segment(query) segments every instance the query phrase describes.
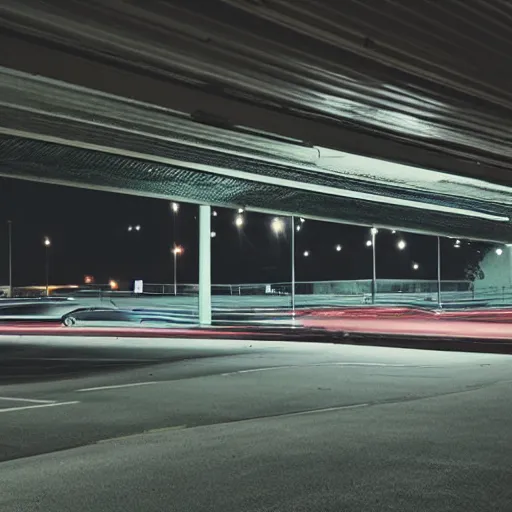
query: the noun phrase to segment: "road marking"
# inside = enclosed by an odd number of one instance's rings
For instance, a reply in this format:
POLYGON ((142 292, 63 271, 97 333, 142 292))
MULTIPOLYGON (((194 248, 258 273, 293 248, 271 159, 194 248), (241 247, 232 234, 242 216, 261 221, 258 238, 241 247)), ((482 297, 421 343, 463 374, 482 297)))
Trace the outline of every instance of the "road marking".
POLYGON ((131 387, 141 386, 157 384, 159 382, 155 381, 146 381, 148 382, 131 383, 127 384, 117 385, 104 386, 88 388, 84 388, 76 390, 78 392, 84 392, 99 391, 104 390, 115 389, 131 387))
POLYGON ((371 404, 365 403, 361 404, 357 404, 341 406, 312 410, 294 413, 285 414, 281 416, 293 416, 313 414, 336 411, 367 407, 371 404))
MULTIPOLYGON (((319 363, 299 365, 291 365, 270 367, 266 367, 236 371, 224 373, 220 376, 229 376, 233 375, 251 373, 275 370, 295 368, 320 367, 331 366, 364 367, 381 367, 402 368, 406 368, 410 367, 414 368, 418 368, 418 366, 404 364, 359 362, 329 362, 325 363, 319 363)), ((429 366, 421 366, 421 368, 432 368, 429 366)))
POLYGON ((57 402, 54 400, 44 400, 32 399, 13 397, 6 397, 0 396, 0 400, 8 401, 27 402, 44 404, 57 402))
POLYGON ((173 426, 158 428, 143 431, 144 434, 148 434, 159 433, 169 431, 186 429, 188 425, 175 425, 177 426, 173 426))
POLYGON ((250 373, 267 371, 283 369, 291 368, 295 368, 299 366, 288 365, 287 366, 267 367, 252 369, 242 370, 224 373, 220 375, 224 376, 228 376, 232 375, 250 373))
POLYGON ((172 431, 186 429, 188 425, 178 425, 176 426, 172 426, 152 429, 132 434, 127 434, 127 435, 110 438, 102 439, 97 442, 97 444, 119 441, 130 439, 148 434, 153 434, 160 433, 168 431, 172 431))
POLYGON ((72 401, 68 402, 59 402, 44 404, 35 405, 0 409, 0 413, 13 412, 34 409, 53 407, 76 404, 81 403, 78 401, 72 401))

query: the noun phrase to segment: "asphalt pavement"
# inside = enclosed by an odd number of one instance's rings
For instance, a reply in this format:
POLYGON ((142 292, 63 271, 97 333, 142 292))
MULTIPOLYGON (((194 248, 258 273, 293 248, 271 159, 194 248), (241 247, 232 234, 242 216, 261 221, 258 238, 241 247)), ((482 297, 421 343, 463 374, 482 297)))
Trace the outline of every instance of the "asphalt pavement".
POLYGON ((80 339, 48 338, 28 345, 20 338, 2 339, 1 353, 27 361, 22 378, 6 377, 0 385, 0 510, 5 511, 184 511, 380 511, 391 510, 444 511, 511 510, 512 492, 508 484, 512 477, 511 391, 512 357, 507 355, 413 350, 395 348, 238 340, 80 339), (33 372, 43 355, 72 369, 63 373, 33 372), (88 365, 104 361, 112 365, 89 372, 88 365))

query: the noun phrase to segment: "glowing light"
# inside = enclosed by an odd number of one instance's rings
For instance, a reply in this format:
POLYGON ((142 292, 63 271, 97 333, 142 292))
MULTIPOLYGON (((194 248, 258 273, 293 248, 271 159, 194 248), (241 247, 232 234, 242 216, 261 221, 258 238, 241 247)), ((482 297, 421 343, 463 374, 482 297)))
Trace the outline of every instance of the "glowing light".
POLYGON ((244 209, 243 208, 239 208, 238 211, 239 215, 240 214, 244 213, 244 209))
POLYGON ((297 232, 301 231, 301 225, 300 224, 296 226, 296 230, 297 232))
POLYGON ((84 283, 86 284, 90 284, 94 283, 94 277, 90 275, 85 275, 84 278, 84 283))
POLYGON ((366 242, 366 246, 369 247, 373 246, 372 245, 372 241, 371 240, 367 240, 366 242))
POLYGON ((372 227, 370 231, 372 235, 376 236, 374 235, 378 234, 378 229, 374 227, 372 227))
POLYGON ((238 215, 237 215, 235 219, 235 223, 236 227, 241 228, 244 224, 244 217, 240 214, 238 215))
POLYGON ((397 248, 400 250, 404 250, 405 249, 407 245, 405 241, 404 240, 400 240, 397 244, 397 248))
POLYGON ((213 209, 212 214, 213 217, 217 217, 218 214, 216 210, 214 210, 213 209))
POLYGON ((215 238, 216 237, 216 233, 217 232, 213 231, 211 233, 211 238, 215 238))
POLYGON ((417 270, 419 269, 419 265, 418 263, 414 263, 412 266, 413 270, 417 270))
POLYGON ((300 222, 303 223, 305 222, 305 219, 304 218, 300 218, 300 222))
POLYGON ((391 230, 392 235, 393 234, 396 234, 396 230, 391 230))
POLYGON ((181 255, 184 251, 183 247, 181 246, 175 246, 172 250, 173 254, 176 255, 181 255))
POLYGON ((173 213, 177 213, 179 210, 179 204, 175 202, 172 202, 171 204, 171 208, 173 212, 173 213))
POLYGON ((272 220, 271 225, 272 231, 277 235, 281 234, 284 230, 285 225, 282 219, 278 217, 277 217, 272 220))
POLYGON ((51 241, 50 241, 49 237, 44 237, 43 242, 44 246, 49 247, 51 245, 51 241))
POLYGON ((110 285, 111 290, 118 290, 119 286, 118 282, 114 280, 110 280, 109 283, 109 287, 110 285))
POLYGON ((141 226, 140 225, 136 225, 135 228, 136 231, 140 231, 141 230, 141 226))
POLYGON ((342 247, 339 243, 335 248, 337 252, 340 252, 342 249, 342 247))
POLYGON ((495 251, 498 256, 501 256, 503 253, 503 249, 501 248, 497 248, 496 251, 495 251))
POLYGON ((307 250, 305 251, 304 251, 303 255, 304 257, 308 257, 310 256, 310 252, 307 250))
POLYGON ((133 229, 133 226, 129 225, 131 226, 128 226, 128 230, 130 233, 133 229))

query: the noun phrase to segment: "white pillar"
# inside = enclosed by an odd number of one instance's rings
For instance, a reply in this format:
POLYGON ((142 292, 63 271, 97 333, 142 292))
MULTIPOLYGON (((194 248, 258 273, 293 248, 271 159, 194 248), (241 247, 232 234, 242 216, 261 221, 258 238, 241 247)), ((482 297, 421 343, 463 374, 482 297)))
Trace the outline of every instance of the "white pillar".
POLYGON ((211 325, 212 316, 211 307, 211 207, 208 205, 200 205, 199 208, 199 323, 202 325, 211 325))

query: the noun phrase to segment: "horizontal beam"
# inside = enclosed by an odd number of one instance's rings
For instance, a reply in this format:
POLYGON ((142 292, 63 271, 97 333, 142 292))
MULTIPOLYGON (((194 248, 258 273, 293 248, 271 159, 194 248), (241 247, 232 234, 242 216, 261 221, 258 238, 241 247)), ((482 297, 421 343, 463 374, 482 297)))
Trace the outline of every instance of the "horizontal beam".
MULTIPOLYGON (((161 200, 200 205, 204 203, 198 201, 194 201, 187 197, 176 195, 161 194, 130 189, 122 189, 115 187, 82 183, 39 176, 36 181, 45 184, 83 189, 141 197, 146 197, 161 200)), ((429 230, 414 228, 405 228, 395 225, 361 223, 356 220, 340 217, 335 219, 322 216, 308 214, 302 216, 309 220, 338 224, 356 226, 369 228, 374 226, 381 229, 398 230, 413 234, 429 236, 437 236, 441 233, 429 230)), ((209 204, 214 208, 224 208, 236 210, 243 207, 246 211, 276 216, 286 216, 284 217, 299 216, 296 212, 268 208, 246 207, 238 203, 217 203, 213 202, 209 204)), ((512 235, 508 238, 474 236, 462 235, 458 232, 452 231, 448 228, 442 232, 442 236, 450 238, 466 238, 475 241, 490 243, 502 244, 509 241, 512 242, 512 235)), ((20 175, 15 178, 25 181, 34 181, 35 178, 20 175)), ((0 176, 7 178, 12 178, 13 176, 0 170, 0 176)))

